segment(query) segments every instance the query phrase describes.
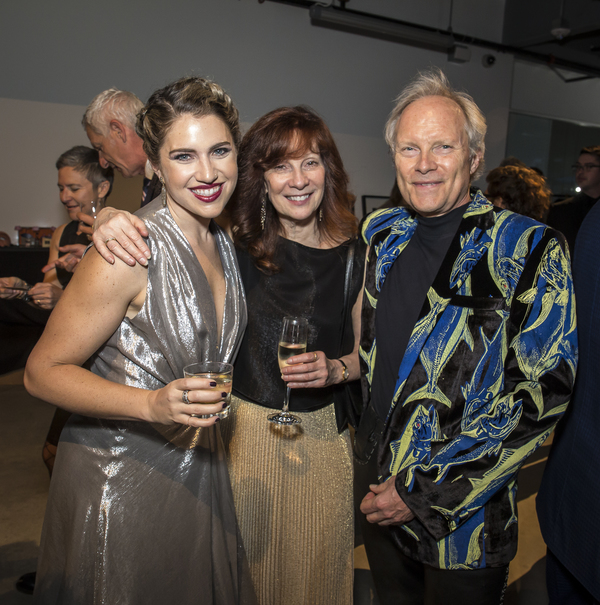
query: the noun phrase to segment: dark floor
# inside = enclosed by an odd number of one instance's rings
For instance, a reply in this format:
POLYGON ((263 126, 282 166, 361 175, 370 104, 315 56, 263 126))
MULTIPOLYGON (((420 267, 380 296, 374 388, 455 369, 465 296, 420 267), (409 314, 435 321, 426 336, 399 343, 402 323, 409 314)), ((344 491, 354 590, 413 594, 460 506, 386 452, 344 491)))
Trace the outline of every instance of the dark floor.
MULTIPOLYGON (((44 510, 49 482, 48 475, 41 458, 41 449, 54 411, 53 407, 28 395, 22 385, 22 371, 0 376, 0 524, 0 605, 21 605, 31 603, 32 598, 15 591, 14 584, 20 575, 35 569, 44 510)), ((547 605, 544 564, 545 549, 538 526, 534 501, 549 448, 546 443, 521 471, 519 482, 519 551, 511 566, 505 605, 547 605)), ((355 605, 377 605, 363 546, 355 548, 355 605)))

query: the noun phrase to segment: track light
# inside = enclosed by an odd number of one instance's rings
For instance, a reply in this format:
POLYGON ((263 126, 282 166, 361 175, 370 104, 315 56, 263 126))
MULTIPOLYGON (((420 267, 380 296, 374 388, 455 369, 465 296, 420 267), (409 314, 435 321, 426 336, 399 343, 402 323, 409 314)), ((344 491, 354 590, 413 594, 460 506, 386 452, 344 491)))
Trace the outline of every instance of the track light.
POLYGON ((424 47, 443 52, 449 52, 455 44, 450 35, 391 20, 353 11, 337 9, 332 7, 325 7, 314 5, 309 8, 311 22, 315 25, 368 36, 376 38, 424 47))

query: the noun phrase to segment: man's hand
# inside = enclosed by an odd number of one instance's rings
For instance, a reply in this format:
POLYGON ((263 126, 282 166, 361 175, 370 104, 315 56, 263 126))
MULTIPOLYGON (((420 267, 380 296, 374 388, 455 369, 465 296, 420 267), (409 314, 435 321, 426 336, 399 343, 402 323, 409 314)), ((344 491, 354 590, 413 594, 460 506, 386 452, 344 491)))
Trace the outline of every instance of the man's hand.
POLYGON ((414 515, 399 496, 395 486, 395 482, 396 476, 391 476, 384 484, 370 485, 369 487, 371 491, 365 496, 361 503, 360 508, 361 512, 366 515, 367 522, 376 523, 382 526, 397 524, 401 525, 413 519, 414 515))
POLYGON ((100 212, 94 223, 93 241, 97 251, 107 262, 113 264, 116 256, 130 266, 134 266, 137 262, 143 266, 147 266, 150 255, 150 250, 142 238, 148 236, 148 232, 143 221, 130 213, 107 207, 100 212))
POLYGON ((59 247, 59 251, 65 254, 52 262, 46 265, 42 268, 42 272, 46 273, 54 269, 60 268, 70 272, 74 272, 86 249, 85 244, 73 244, 59 247))

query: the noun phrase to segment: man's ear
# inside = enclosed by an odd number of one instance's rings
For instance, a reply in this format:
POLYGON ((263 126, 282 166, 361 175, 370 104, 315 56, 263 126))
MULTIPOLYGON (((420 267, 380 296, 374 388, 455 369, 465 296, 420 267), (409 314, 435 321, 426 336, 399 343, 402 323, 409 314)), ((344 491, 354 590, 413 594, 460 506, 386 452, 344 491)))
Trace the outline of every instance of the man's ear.
POLYGON ((481 156, 480 152, 478 152, 471 158, 470 171, 470 175, 472 176, 477 170, 480 164, 481 160, 481 156))
POLYGON ((127 139, 127 132, 125 127, 120 121, 116 119, 112 119, 109 124, 111 135, 116 137, 121 140, 122 143, 126 143, 127 139))

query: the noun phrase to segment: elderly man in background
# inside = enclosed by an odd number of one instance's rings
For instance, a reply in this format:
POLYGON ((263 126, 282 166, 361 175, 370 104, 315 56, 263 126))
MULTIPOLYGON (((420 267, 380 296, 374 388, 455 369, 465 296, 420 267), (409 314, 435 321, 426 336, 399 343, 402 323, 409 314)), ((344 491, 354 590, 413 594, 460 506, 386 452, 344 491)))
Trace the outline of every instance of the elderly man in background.
POLYGON ((574 252, 577 234, 584 219, 591 209, 600 198, 600 146, 590 146, 581 149, 579 158, 573 166, 576 182, 581 191, 577 195, 558 202, 550 207, 547 219, 547 224, 563 233, 567 239, 571 252, 574 252))
MULTIPOLYGON (((101 165, 104 169, 111 167, 117 170, 126 178, 144 175, 144 181, 141 199, 142 207, 160 194, 162 185, 152 169, 143 148, 142 140, 136 133, 137 115, 143 106, 143 102, 132 92, 112 88, 99 93, 91 102, 84 113, 82 124, 93 148, 98 151, 101 165)), ((77 245, 60 250, 68 253, 43 268, 44 273, 57 268, 74 271, 86 247, 77 245)), ((91 227, 82 227, 85 233, 91 234, 93 219, 82 215, 79 220, 91 227)))
POLYGON ((378 210, 366 219, 362 234, 370 246, 364 291, 360 356, 367 403, 355 440, 355 489, 365 545, 381 605, 396 604, 491 605, 501 603, 511 559, 517 548, 516 477, 520 467, 550 433, 569 402, 577 360, 573 291, 569 260, 562 235, 529 218, 493 206, 480 192, 469 187, 482 171, 486 125, 482 113, 468 95, 454 91, 441 71, 422 74, 402 92, 386 126, 386 138, 394 157, 399 188, 407 207, 378 210))
POLYGON ((137 115, 143 106, 142 101, 133 93, 112 88, 99 93, 92 101, 84 113, 82 123, 92 146, 98 150, 102 167, 112 166, 126 178, 143 175, 145 178, 142 205, 150 201, 160 193, 161 186, 148 161, 141 139, 136 132, 137 115))

